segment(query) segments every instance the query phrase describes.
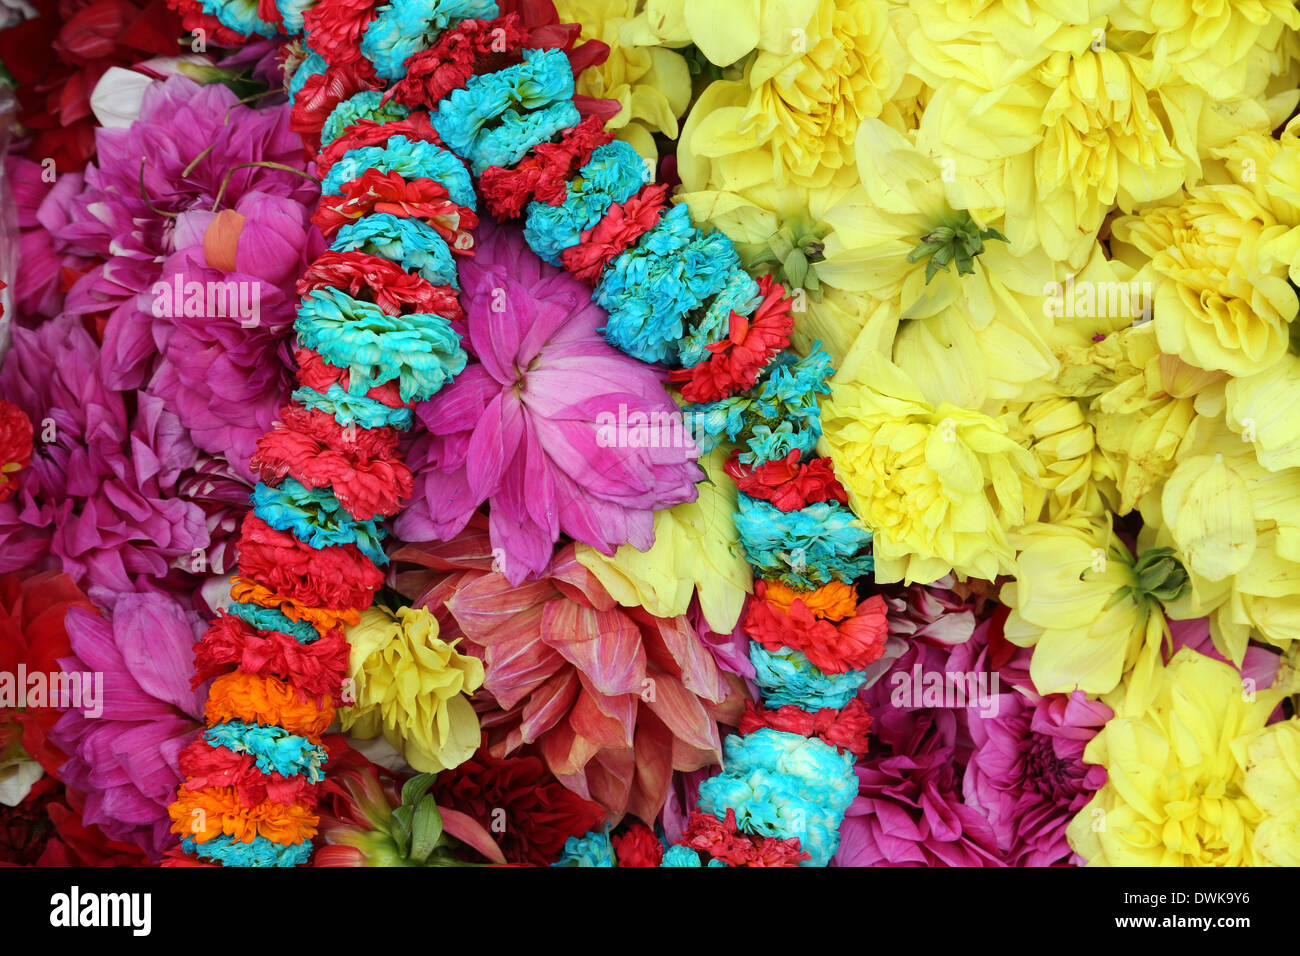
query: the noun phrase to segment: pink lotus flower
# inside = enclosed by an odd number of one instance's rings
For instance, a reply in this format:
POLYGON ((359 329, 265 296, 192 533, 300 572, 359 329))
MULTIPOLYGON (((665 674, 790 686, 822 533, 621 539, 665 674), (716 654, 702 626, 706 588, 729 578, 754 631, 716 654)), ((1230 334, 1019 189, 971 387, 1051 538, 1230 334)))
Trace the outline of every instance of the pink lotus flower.
POLYGON ((721 761, 718 722, 734 726, 745 695, 738 679, 720 670, 686 617, 658 619, 639 608, 620 608, 588 570, 576 561, 572 544, 560 550, 539 579, 517 587, 492 567, 494 560, 485 522, 480 516, 455 540, 427 547, 408 545, 393 554, 394 562, 416 564, 442 573, 404 572, 397 579, 402 589, 421 588, 414 602, 437 615, 444 640, 464 636, 466 652, 484 657, 487 698, 476 702, 492 754, 500 757, 527 748, 541 756, 558 780, 573 791, 604 806, 613 821, 628 813, 653 821, 665 804, 673 772, 694 770, 721 761))
POLYGON ((396 520, 397 533, 406 542, 454 538, 482 503, 489 502, 492 543, 504 553, 503 574, 514 585, 545 570, 561 533, 610 554, 623 542, 645 551, 653 542, 653 511, 695 498, 694 484, 704 476, 694 461, 699 452, 686 436, 676 447, 610 447, 597 421, 601 415, 670 414, 678 410, 665 391, 663 373, 613 350, 598 332, 607 315, 591 302, 588 287, 540 261, 513 230, 482 223, 475 258, 462 263, 461 282, 468 327, 467 345, 479 360, 417 412, 427 431, 408 459, 415 474, 416 501, 396 520))

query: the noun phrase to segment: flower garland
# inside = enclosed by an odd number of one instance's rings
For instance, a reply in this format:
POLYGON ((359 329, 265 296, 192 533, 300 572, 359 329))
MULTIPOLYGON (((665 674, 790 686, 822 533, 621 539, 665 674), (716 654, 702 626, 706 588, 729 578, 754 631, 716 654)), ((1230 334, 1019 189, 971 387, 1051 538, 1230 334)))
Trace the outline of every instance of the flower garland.
MULTIPOLYGON (((878 595, 858 602, 855 582, 872 571, 871 535, 853 516, 827 459, 811 457, 821 431, 816 396, 827 392, 831 358, 817 346, 803 359, 788 348, 794 318, 785 288, 770 277, 750 278, 726 235, 698 230, 632 147, 613 138, 573 92, 583 62, 565 52, 577 30, 527 28, 520 13, 502 13, 494 0, 370 3, 324 0, 304 12, 306 57, 291 78, 296 130, 327 141, 317 156, 324 194, 316 222, 333 235, 333 246, 305 276, 298 331, 307 370, 286 421, 303 426, 290 438, 267 436, 256 463, 265 481, 255 496, 257 519, 324 552, 348 547, 377 564, 384 562, 376 519, 393 514, 403 491, 387 430, 408 426, 410 402, 430 397, 465 366, 449 311, 402 314, 401 306, 457 286, 453 254, 472 249, 474 197, 465 162, 490 213, 502 219, 524 217, 524 238, 539 256, 595 286, 592 299, 608 311, 607 341, 634 358, 669 365, 706 451, 724 439, 739 446, 727 468, 741 488, 736 519, 745 553, 761 578, 744 624, 763 700, 725 742, 726 771, 704 783, 682 843, 662 854, 663 866, 828 864, 838 844, 840 822, 857 792, 854 756, 863 752, 870 720, 855 695, 886 643, 885 605, 878 595), (339 443, 337 426, 381 433, 364 441, 384 446, 378 469, 352 438, 339 443), (391 282, 417 284, 398 304, 383 294, 391 282), (387 486, 388 495, 358 493, 363 477, 387 486), (397 82, 379 96, 382 79, 397 82)), ((202 803, 192 795, 193 777, 172 809, 177 828, 209 808, 223 822, 185 840, 185 849, 222 862, 295 864, 307 859, 315 817, 241 803, 230 793, 205 787, 202 803)), ((334 634, 349 609, 314 614, 249 568, 255 588, 236 583, 236 594, 249 599, 213 625, 221 636, 236 628, 247 641, 334 634)), ((313 737, 289 733, 284 710, 259 709, 272 725, 224 719, 237 708, 208 707, 225 720, 208 731, 205 742, 249 754, 264 772, 321 774, 313 737), (268 739, 292 759, 272 763, 268 739)), ((236 30, 231 2, 206 1, 204 11, 236 30)), ((565 857, 587 852, 576 842, 565 857)))

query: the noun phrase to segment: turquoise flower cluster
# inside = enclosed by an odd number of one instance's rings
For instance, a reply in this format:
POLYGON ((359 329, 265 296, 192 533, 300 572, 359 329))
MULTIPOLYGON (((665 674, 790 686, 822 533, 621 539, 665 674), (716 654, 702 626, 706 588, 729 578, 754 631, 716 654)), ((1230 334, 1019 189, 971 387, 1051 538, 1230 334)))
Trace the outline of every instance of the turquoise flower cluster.
POLYGON ((407 107, 394 101, 383 102, 383 91, 373 90, 364 90, 341 102, 333 109, 327 118, 321 132, 322 142, 328 143, 343 135, 349 126, 363 119, 367 119, 380 124, 404 119, 411 113, 407 107))
POLYGON ((687 314, 724 288, 733 271, 739 267, 739 257, 727 236, 719 231, 705 235, 691 224, 688 208, 680 204, 667 211, 653 228, 644 233, 635 245, 618 255, 602 274, 592 298, 610 313, 604 331, 608 341, 623 352, 650 363, 677 364, 679 341, 683 336, 687 314))
POLYGON ((427 400, 466 368, 467 356, 459 337, 446 318, 433 314, 391 315, 374 304, 360 301, 339 289, 327 287, 313 291, 301 301, 295 328, 301 344, 317 351, 331 366, 349 371, 348 391, 357 396, 394 379, 398 381, 402 401, 427 400))
POLYGON ((699 809, 723 820, 728 809, 735 812, 738 827, 748 832, 783 839, 798 838, 802 850, 810 855, 804 866, 826 866, 839 843, 839 824, 858 791, 853 757, 816 738, 765 728, 743 737, 731 734, 724 742, 724 771, 700 785, 699 809))
POLYGON ((291 101, 296 98, 308 79, 313 76, 323 74, 328 66, 327 61, 319 54, 311 50, 304 39, 303 44, 308 51, 308 56, 297 68, 291 77, 286 91, 291 101))
POLYGON ((258 15, 258 0, 202 0, 202 7, 205 12, 213 16, 225 27, 242 35, 256 35, 269 38, 277 36, 279 31, 275 25, 261 19, 258 15))
POLYGON ((276 8, 280 15, 286 31, 290 34, 300 33, 304 29, 305 23, 303 14, 315 4, 315 0, 275 0, 276 8))
POLYGON ((270 608, 251 603, 235 602, 226 608, 227 612, 261 631, 276 631, 292 637, 301 644, 309 644, 318 640, 320 636, 316 629, 308 621, 294 621, 277 608, 270 608))
POLYGON ((286 777, 302 775, 315 784, 324 778, 323 765, 329 760, 326 749, 304 737, 293 734, 281 727, 238 720, 230 720, 214 725, 203 732, 204 740, 213 747, 222 747, 236 753, 244 753, 251 756, 259 769, 264 773, 276 772, 286 777))
POLYGON ((838 709, 847 705, 867 679, 867 672, 851 670, 835 674, 825 673, 811 663, 802 652, 784 647, 773 653, 757 642, 750 641, 750 659, 756 671, 755 681, 761 689, 765 706, 775 709, 790 704, 809 712, 827 708, 838 709))
POLYGON ((764 577, 774 577, 795 588, 810 589, 838 580, 849 583, 873 570, 874 560, 868 550, 872 537, 850 510, 835 502, 816 502, 798 510, 782 511, 768 502, 739 493, 735 522, 747 561, 759 569, 764 577))
POLYGON ((567 184, 565 202, 555 206, 536 201, 528 204, 524 238, 539 256, 552 265, 558 265, 560 253, 580 242, 582 233, 598 223, 612 204, 625 202, 648 181, 648 170, 640 155, 627 143, 616 140, 593 149, 590 160, 580 169, 577 176, 567 184))
POLYGON ((292 399, 310 409, 322 411, 331 415, 343 426, 355 425, 364 428, 394 427, 402 431, 410 428, 413 421, 412 409, 403 407, 393 408, 368 397, 352 395, 337 384, 332 384, 324 394, 310 387, 301 387, 292 392, 292 399))
POLYGON ((227 866, 250 867, 294 867, 305 863, 310 859, 313 847, 309 840, 296 844, 280 844, 258 835, 251 842, 245 843, 230 835, 223 834, 200 844, 192 837, 185 837, 181 842, 181 848, 188 855, 227 866))
POLYGON ((804 359, 788 350, 775 358, 762 373, 756 386, 749 392, 713 402, 689 405, 686 410, 696 424, 702 451, 707 452, 725 439, 742 445, 741 461, 749 465, 779 459, 795 448, 806 454, 814 449, 821 434, 820 413, 816 396, 831 392, 827 381, 833 372, 831 357, 816 342, 813 351, 804 359))
POLYGON ((416 271, 433 285, 443 285, 458 288, 457 268, 450 249, 445 240, 434 230, 420 220, 383 213, 376 213, 363 217, 340 228, 330 248, 334 251, 343 252, 356 250, 396 261, 407 271, 416 271))
POLYGON ((429 115, 432 125, 449 149, 469 160, 476 175, 491 166, 516 164, 533 146, 580 122, 580 116, 573 102, 574 80, 569 62, 562 50, 524 50, 523 62, 491 74, 477 75, 470 78, 463 87, 455 90, 429 115))
POLYGON ((252 498, 255 514, 276 530, 290 532, 312 548, 320 549, 336 545, 353 544, 376 565, 384 566, 388 563, 381 542, 387 532, 372 519, 357 521, 344 509, 330 488, 307 489, 294 478, 285 478, 278 486, 272 487, 260 482, 255 486, 252 498))
POLYGON ((476 209, 476 196, 470 174, 462 162, 451 153, 434 143, 410 139, 398 133, 389 138, 383 146, 359 147, 348 151, 332 165, 321 187, 323 195, 342 195, 344 184, 360 177, 370 168, 385 172, 395 171, 405 179, 429 178, 443 185, 454 202, 471 210, 476 209))
POLYGON ((367 26, 362 36, 360 51, 374 66, 378 75, 386 81, 396 81, 405 75, 405 62, 411 55, 427 48, 432 38, 449 27, 466 19, 495 19, 500 12, 495 0, 393 0, 379 8, 378 17, 367 26))
POLYGON ((572 836, 567 839, 559 860, 552 864, 553 867, 617 867, 616 859, 606 827, 605 831, 592 831, 581 837, 572 836))

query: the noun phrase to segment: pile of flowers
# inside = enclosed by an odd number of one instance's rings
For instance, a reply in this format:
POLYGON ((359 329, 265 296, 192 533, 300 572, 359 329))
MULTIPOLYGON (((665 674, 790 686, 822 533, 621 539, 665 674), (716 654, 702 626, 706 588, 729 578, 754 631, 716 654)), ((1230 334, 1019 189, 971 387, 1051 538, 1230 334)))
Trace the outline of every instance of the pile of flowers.
POLYGON ((1300 393, 1300 11, 1282 2, 1196 10, 1094 0, 1074 10, 917 0, 689 3, 685 0, 172 0, 12 7, 0 51, 17 96, 6 150, 0 391, 0 862, 45 865, 1059 866, 1295 865, 1299 863, 1300 435, 1287 412, 1300 393))

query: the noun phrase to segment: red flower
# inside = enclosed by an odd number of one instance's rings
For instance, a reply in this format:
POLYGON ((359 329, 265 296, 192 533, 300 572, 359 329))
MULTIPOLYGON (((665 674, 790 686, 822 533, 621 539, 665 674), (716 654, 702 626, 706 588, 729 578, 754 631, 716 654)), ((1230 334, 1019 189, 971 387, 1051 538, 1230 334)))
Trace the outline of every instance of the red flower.
POLYGON ((621 835, 613 837, 611 841, 620 867, 658 867, 662 859, 664 850, 662 845, 651 829, 644 824, 634 823, 621 835))
POLYGON ((29 464, 33 448, 33 427, 31 421, 22 409, 10 402, 0 400, 0 502, 7 500, 18 488, 19 472, 29 464))
POLYGON ((532 756, 500 758, 481 749, 474 757, 452 770, 439 774, 433 789, 439 804, 466 814, 492 833, 509 862, 542 865, 548 865, 558 859, 568 838, 585 834, 605 818, 605 808, 566 789, 547 772, 541 760, 532 756))
MULTIPOLYGON (((335 287, 362 301, 371 301, 387 314, 396 315, 405 312, 441 315, 454 323, 464 318, 464 312, 455 289, 445 286, 434 286, 420 275, 406 272, 398 263, 378 256, 353 251, 345 252, 326 251, 310 265, 298 284, 299 295, 305 295, 318 288, 335 287)), ((395 383, 390 390, 396 395, 398 390, 395 383)))
POLYGON ((757 467, 739 463, 739 453, 734 453, 726 463, 725 469, 735 482, 742 493, 771 502, 781 511, 800 510, 812 502, 831 501, 847 504, 847 494, 835 476, 830 458, 817 458, 803 463, 799 462, 800 453, 797 449, 791 451, 785 459, 765 462, 757 467))
POLYGON ((331 546, 318 549, 307 546, 292 533, 273 529, 251 510, 243 518, 239 548, 239 568, 242 575, 253 579, 276 593, 292 598, 307 606, 340 610, 369 607, 377 590, 383 585, 383 573, 352 544, 331 546))
POLYGON ((815 736, 840 749, 862 755, 867 752, 872 719, 864 701, 855 697, 843 709, 824 708, 812 713, 803 710, 794 705, 785 705, 774 711, 757 706, 751 701, 746 701, 746 710, 738 726, 739 734, 746 735, 765 727, 809 737, 815 736))
POLYGON ((876 594, 858 604, 855 615, 836 623, 817 617, 804 601, 795 598, 787 613, 763 598, 766 582, 758 581, 755 590, 755 600, 749 602, 743 624, 744 632, 772 652, 786 647, 803 652, 812 664, 827 673, 842 673, 849 670, 860 670, 881 657, 889 634, 884 598, 876 594))
POLYGON ((567 197, 567 181, 574 171, 587 163, 596 147, 612 141, 614 135, 605 130, 603 121, 595 117, 588 117, 566 133, 559 143, 540 143, 518 164, 511 168, 493 166, 483 171, 478 184, 488 210, 499 219, 512 219, 519 216, 528 202, 535 200, 557 206, 567 197))
POLYGON ((202 0, 168 0, 168 5, 179 14, 183 28, 186 32, 195 33, 201 29, 214 45, 228 47, 240 47, 249 38, 227 27, 216 17, 206 12, 203 7, 202 0))
MULTIPOLYGON (((49 571, 37 573, 22 571, 0 576, 0 672, 16 673, 19 664, 24 664, 28 672, 50 673, 61 670, 59 659, 73 656, 63 621, 67 610, 74 606, 97 613, 91 602, 67 574, 49 571)), ((54 775, 67 756, 47 742, 46 735, 61 714, 54 708, 29 707, 22 709, 0 708, 0 721, 12 721, 22 727, 22 745, 27 754, 40 763, 47 773, 54 775)))
POLYGON ((327 238, 331 237, 343 226, 372 213, 385 213, 400 217, 418 218, 425 222, 443 238, 454 252, 465 254, 473 247, 474 239, 472 232, 478 221, 476 214, 450 200, 447 188, 433 179, 421 178, 407 181, 396 171, 383 172, 373 168, 365 171, 361 177, 345 183, 342 196, 324 197, 312 220, 327 238))
POLYGON ((361 59, 346 65, 331 66, 323 73, 309 77, 294 100, 290 116, 290 128, 302 135, 307 155, 314 154, 320 147, 319 135, 330 114, 341 102, 362 91, 382 89, 382 84, 368 60, 361 59))
POLYGON ((181 751, 178 757, 179 771, 186 779, 181 788, 188 790, 222 787, 232 787, 243 806, 252 807, 267 800, 287 805, 299 803, 314 809, 317 802, 317 788, 305 776, 297 775, 287 778, 276 772, 264 773, 250 754, 236 753, 224 747, 213 747, 200 737, 181 751))
POLYGON ((304 13, 304 33, 309 35, 312 49, 323 57, 331 66, 339 66, 363 59, 359 47, 364 30, 378 15, 378 8, 382 0, 321 0, 304 13))
POLYGON ((493 20, 466 19, 440 35, 434 45, 409 57, 406 63, 406 75, 393 86, 384 97, 410 107, 432 109, 451 92, 462 87, 476 72, 494 72, 517 60, 516 51, 527 44, 530 33, 522 26, 518 14, 510 14, 493 20))
POLYGON ((286 476, 291 476, 307 488, 331 488, 342 505, 355 519, 362 520, 395 514, 412 491, 411 472, 396 451, 397 434, 394 429, 343 428, 330 414, 291 403, 282 410, 280 421, 259 439, 249 467, 267 484, 276 484, 286 476))
POLYGON ((709 814, 696 811, 691 814, 681 842, 690 847, 733 866, 794 866, 811 857, 800 849, 798 838, 755 837, 737 829, 734 810, 728 808, 725 819, 721 821, 709 814))
POLYGON ((692 403, 716 401, 746 390, 754 385, 761 371, 775 355, 787 346, 793 325, 790 302, 785 297, 785 288, 767 275, 759 278, 759 287, 763 300, 749 319, 732 311, 728 337, 707 347, 713 356, 690 369, 674 370, 669 374, 670 381, 680 386, 683 398, 692 403))
POLYGON ((82 867, 87 866, 144 866, 149 861, 138 847, 107 839, 99 827, 83 823, 84 798, 80 793, 66 789, 54 779, 46 777, 37 782, 24 800, 15 808, 0 806, 0 866, 82 867))
POLYGON ((196 687, 207 680, 238 668, 248 673, 278 677, 291 683, 305 694, 317 695, 330 694, 335 705, 342 704, 342 683, 348 669, 348 645, 341 630, 332 630, 311 644, 301 644, 293 637, 277 632, 263 632, 221 609, 194 649, 196 664, 191 684, 196 687))
POLYGON ((563 251, 560 257, 562 266, 577 278, 594 284, 607 264, 633 244, 645 233, 656 225, 664 209, 668 186, 661 184, 651 184, 645 186, 624 203, 611 206, 599 222, 582 233, 579 243, 563 251))
POLYGON ((365 117, 346 127, 342 135, 324 146, 317 158, 317 176, 326 177, 332 167, 344 154, 353 149, 384 144, 391 136, 402 135, 412 141, 420 140, 443 146, 441 139, 431 125, 427 113, 419 112, 400 120, 380 123, 365 117))

